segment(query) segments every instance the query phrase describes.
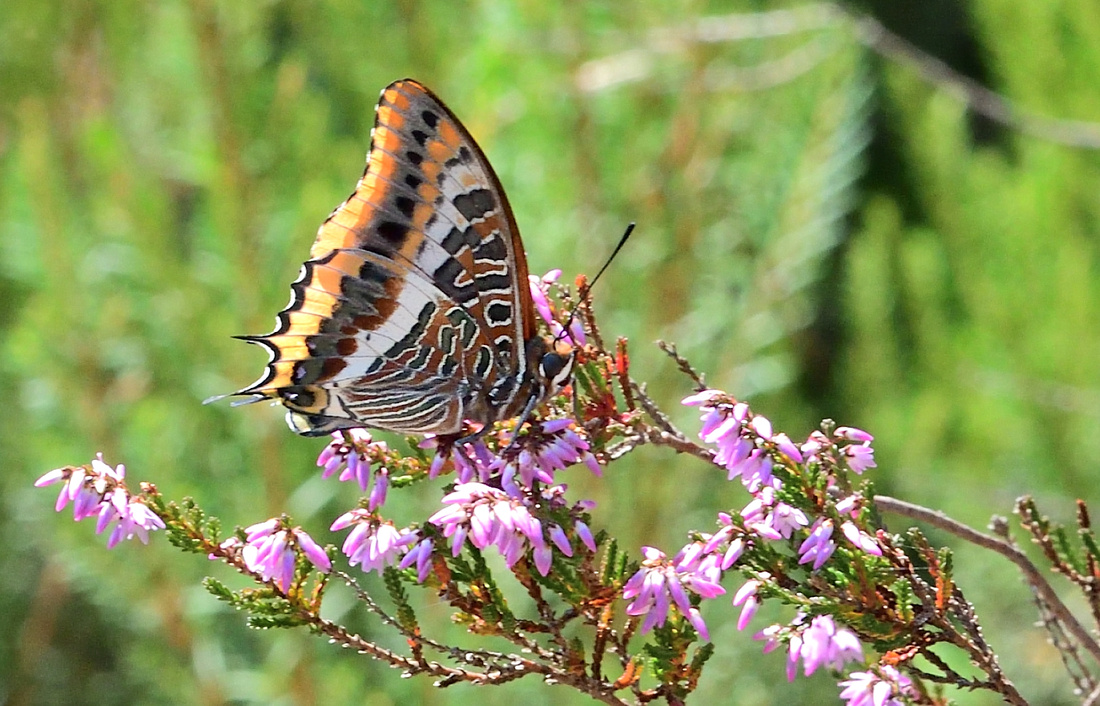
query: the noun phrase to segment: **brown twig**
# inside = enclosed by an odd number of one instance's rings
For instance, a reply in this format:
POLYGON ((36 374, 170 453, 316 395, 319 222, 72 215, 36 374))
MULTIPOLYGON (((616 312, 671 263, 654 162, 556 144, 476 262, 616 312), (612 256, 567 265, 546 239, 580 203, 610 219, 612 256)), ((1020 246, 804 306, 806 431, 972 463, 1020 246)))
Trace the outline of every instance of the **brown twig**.
POLYGON ((1024 575, 1025 580, 1042 598, 1056 617, 1095 660, 1100 661, 1100 645, 1080 623, 1060 598, 1038 569, 1024 553, 1006 541, 977 531, 949 517, 944 513, 886 496, 876 495, 874 499, 876 506, 881 510, 924 522, 950 533, 966 541, 1004 556, 1014 563, 1024 575))
POLYGON ((657 346, 676 362, 680 371, 692 379, 695 384, 695 390, 706 390, 705 376, 694 369, 687 359, 681 356, 678 352, 674 344, 661 340, 657 340, 657 346))

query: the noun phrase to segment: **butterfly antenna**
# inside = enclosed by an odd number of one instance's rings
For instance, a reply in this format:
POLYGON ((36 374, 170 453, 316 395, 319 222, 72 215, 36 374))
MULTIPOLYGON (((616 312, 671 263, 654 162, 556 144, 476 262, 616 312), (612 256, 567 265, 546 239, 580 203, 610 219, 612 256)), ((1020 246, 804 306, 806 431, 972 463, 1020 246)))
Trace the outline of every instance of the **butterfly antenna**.
MULTIPOLYGON (((594 278, 586 285, 586 290, 590 290, 608 268, 612 262, 622 249, 633 232, 636 226, 636 222, 630 222, 611 254, 607 259, 594 278)), ((570 326, 579 310, 579 307, 575 307, 562 328, 562 332, 557 335, 556 340, 561 340, 566 336, 570 326)))
POLYGON ((608 268, 612 262, 619 253, 635 229, 636 223, 630 222, 613 251, 596 275, 588 285, 589 290, 595 284, 608 268))

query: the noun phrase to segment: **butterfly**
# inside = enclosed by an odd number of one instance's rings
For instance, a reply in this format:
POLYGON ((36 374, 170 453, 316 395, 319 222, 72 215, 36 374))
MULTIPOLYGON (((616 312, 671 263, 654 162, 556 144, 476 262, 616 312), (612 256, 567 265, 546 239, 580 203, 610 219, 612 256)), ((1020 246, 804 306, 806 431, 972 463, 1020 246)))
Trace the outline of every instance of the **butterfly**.
POLYGON ((525 254, 513 214, 497 175, 468 131, 438 97, 416 80, 406 79, 389 84, 380 94, 365 171, 352 194, 323 223, 272 334, 239 337, 268 349, 270 359, 262 378, 233 394, 251 397, 243 403, 272 399, 286 406, 288 426, 300 435, 317 436, 348 428, 369 427, 401 433, 459 435, 468 419, 484 433, 497 421, 519 417, 521 425, 541 402, 562 389, 569 382, 574 360, 573 347, 565 341, 538 335, 525 254))

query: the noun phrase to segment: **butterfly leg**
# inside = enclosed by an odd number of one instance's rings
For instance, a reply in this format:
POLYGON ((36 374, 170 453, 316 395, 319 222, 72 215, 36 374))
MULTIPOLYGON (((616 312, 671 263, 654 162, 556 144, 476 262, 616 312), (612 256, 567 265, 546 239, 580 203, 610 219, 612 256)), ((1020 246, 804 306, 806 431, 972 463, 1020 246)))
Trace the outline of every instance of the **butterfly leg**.
POLYGON ((511 450, 517 443, 519 437, 519 433, 524 423, 528 421, 533 413, 535 408, 543 396, 543 390, 536 388, 531 394, 522 412, 518 418, 512 437, 509 443, 502 453, 511 450))

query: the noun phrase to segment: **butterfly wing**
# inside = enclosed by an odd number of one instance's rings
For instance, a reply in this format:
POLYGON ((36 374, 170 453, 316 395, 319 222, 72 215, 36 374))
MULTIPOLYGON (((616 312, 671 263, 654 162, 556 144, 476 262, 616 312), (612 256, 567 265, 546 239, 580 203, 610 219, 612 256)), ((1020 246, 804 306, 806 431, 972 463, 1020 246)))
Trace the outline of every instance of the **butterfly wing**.
POLYGON ((301 433, 320 434, 339 428, 366 426, 413 433, 456 433, 465 417, 488 423, 517 396, 528 363, 523 344, 535 335, 525 257, 514 219, 498 179, 471 135, 437 97, 414 80, 395 81, 381 93, 365 172, 353 194, 330 215, 321 228, 273 334, 246 339, 265 346, 272 357, 262 378, 237 394, 276 398, 292 411, 292 426, 301 433))

